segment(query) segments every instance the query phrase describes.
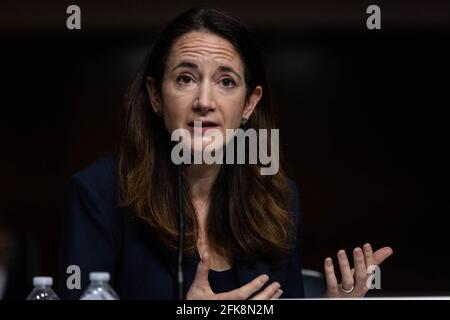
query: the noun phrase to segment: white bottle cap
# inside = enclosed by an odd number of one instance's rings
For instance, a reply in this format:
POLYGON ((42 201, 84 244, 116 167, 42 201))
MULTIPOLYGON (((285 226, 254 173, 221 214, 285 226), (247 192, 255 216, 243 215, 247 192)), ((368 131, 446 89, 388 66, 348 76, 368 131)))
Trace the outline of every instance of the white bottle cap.
POLYGON ((89 275, 90 281, 109 281, 110 279, 110 274, 107 272, 91 272, 89 275))
POLYGON ((51 286, 53 285, 53 281, 52 277, 34 277, 33 280, 33 285, 36 286, 51 286))

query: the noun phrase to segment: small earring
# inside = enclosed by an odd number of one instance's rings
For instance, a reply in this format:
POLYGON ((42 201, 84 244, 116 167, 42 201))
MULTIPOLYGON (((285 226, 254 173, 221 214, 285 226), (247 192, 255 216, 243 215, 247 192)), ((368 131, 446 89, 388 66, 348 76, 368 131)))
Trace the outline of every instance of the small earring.
POLYGON ((156 113, 159 117, 162 117, 163 113, 162 110, 157 110, 156 113))
POLYGON ((241 119, 241 126, 243 126, 247 123, 248 119, 244 117, 241 119))

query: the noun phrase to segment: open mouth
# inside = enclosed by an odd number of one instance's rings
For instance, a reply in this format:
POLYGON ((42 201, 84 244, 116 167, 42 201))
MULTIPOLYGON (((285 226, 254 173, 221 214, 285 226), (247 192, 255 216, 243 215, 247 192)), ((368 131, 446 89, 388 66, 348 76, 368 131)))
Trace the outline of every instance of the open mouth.
MULTIPOLYGON (((200 123, 202 130, 202 131, 208 129, 215 128, 219 127, 219 124, 215 122, 207 120, 195 120, 195 122, 200 122, 200 123)), ((194 128, 194 121, 192 121, 188 123, 188 125, 189 127, 194 128)))

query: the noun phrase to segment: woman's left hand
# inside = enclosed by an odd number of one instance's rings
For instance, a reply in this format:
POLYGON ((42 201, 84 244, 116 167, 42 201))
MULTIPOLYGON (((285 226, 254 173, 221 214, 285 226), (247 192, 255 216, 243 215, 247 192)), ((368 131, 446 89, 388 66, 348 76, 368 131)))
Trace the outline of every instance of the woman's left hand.
POLYGON ((373 265, 378 266, 394 252, 390 247, 384 247, 374 252, 370 244, 365 244, 362 249, 358 247, 353 250, 354 269, 351 269, 345 250, 341 250, 337 253, 338 261, 341 274, 342 283, 338 284, 333 265, 332 258, 329 257, 325 259, 324 264, 325 276, 327 284, 327 290, 325 294, 325 298, 339 298, 362 297, 366 294, 369 289, 367 286, 367 282, 369 275, 368 270, 369 266, 373 265))

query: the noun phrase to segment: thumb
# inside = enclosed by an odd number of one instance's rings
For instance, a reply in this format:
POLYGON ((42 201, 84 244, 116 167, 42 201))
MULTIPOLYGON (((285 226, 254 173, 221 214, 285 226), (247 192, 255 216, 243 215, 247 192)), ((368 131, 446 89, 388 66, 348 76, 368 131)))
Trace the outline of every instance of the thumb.
POLYGON ((393 254, 393 252, 392 248, 388 247, 384 247, 374 252, 374 259, 377 265, 381 264, 381 263, 391 255, 393 254))
POLYGON ((205 251, 201 257, 201 260, 198 265, 195 277, 193 281, 193 285, 194 284, 201 287, 209 287, 208 275, 209 273, 210 265, 209 256, 208 252, 205 251))

